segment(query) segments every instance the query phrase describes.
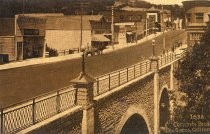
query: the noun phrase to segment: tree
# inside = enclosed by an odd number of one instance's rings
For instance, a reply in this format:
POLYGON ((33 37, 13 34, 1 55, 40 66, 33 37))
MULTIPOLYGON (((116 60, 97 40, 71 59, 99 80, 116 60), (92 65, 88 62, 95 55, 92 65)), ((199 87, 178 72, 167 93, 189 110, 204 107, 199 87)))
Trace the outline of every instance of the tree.
POLYGON ((182 114, 187 116, 184 117, 190 116, 190 114, 204 114, 203 111, 204 106, 207 104, 206 97, 205 97, 208 91, 207 92, 207 87, 209 87, 210 83, 210 34, 210 30, 208 30, 202 38, 200 43, 195 43, 195 45, 191 47, 189 51, 188 51, 183 59, 180 63, 179 67, 178 68, 175 72, 175 76, 178 81, 179 81, 179 85, 178 90, 182 92, 187 94, 188 98, 188 102, 186 107, 182 109, 182 114))

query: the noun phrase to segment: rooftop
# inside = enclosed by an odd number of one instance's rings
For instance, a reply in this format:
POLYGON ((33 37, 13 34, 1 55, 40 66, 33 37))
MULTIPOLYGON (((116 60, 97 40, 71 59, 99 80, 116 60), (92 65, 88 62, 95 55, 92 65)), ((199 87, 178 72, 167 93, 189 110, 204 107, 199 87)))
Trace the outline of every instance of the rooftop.
MULTIPOLYGON (((61 16, 57 17, 53 16, 47 17, 46 25, 46 29, 51 30, 57 30, 55 29, 60 30, 58 29, 67 30, 77 30, 81 29, 81 16, 77 15, 72 15, 74 16, 61 16)), ((91 28, 90 21, 99 21, 104 17, 101 15, 83 15, 82 22, 83 30, 90 30, 91 28)))
POLYGON ((14 29, 15 25, 15 19, 13 18, 0 18, 0 36, 13 36, 15 32, 15 27, 14 29))
POLYGON ((131 11, 146 11, 148 9, 144 8, 136 8, 128 6, 124 7, 120 10, 131 11))

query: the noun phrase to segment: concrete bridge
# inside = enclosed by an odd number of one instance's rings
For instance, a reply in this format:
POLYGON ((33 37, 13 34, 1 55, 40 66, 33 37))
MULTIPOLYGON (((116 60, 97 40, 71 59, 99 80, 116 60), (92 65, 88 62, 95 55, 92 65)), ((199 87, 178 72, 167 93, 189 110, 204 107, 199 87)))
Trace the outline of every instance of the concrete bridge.
POLYGON ((76 134, 80 133, 84 134, 103 133, 129 134, 130 133, 157 134, 162 130, 159 128, 164 128, 167 121, 170 117, 170 105, 169 101, 170 97, 170 91, 174 89, 174 83, 173 71, 177 66, 181 57, 176 57, 178 56, 171 52, 161 57, 153 57, 150 59, 134 65, 105 75, 94 79, 85 73, 81 73, 79 77, 73 80, 74 86, 70 86, 63 89, 22 102, 18 104, 7 107, 1 109, 1 134, 10 133, 18 133, 22 134, 24 133, 41 134, 45 133, 60 134, 76 134))

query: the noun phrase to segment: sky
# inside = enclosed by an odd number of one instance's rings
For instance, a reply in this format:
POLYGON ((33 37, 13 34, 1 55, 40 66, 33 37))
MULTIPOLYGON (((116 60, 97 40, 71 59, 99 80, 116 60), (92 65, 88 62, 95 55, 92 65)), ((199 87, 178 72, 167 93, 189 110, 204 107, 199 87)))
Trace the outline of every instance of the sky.
POLYGON ((182 5, 182 3, 181 2, 185 0, 145 0, 151 3, 160 4, 177 4, 182 5))

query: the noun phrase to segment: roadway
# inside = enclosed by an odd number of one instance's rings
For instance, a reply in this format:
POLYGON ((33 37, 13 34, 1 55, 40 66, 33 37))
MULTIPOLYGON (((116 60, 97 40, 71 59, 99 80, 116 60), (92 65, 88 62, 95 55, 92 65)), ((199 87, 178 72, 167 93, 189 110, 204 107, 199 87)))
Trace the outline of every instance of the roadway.
MULTIPOLYGON (((70 81, 78 75, 81 69, 81 59, 77 59, 69 60, 53 63, 37 65, 23 67, 19 68, 15 68, 6 70, 0 70, 0 106, 3 106, 11 104, 27 99, 34 97, 38 95, 52 91, 66 86, 70 84, 70 81)), ((143 43, 122 49, 114 51, 115 52, 108 53, 101 55, 89 57, 86 58, 86 71, 94 77, 102 75, 134 64, 150 57, 152 53, 152 49, 151 40, 150 40, 143 43)), ((186 32, 182 31, 170 31, 166 33, 166 50, 171 50, 171 47, 174 41, 183 40, 186 36, 186 32)), ((155 40, 156 40, 155 53, 159 55, 162 53, 162 36, 158 36, 155 40)))

